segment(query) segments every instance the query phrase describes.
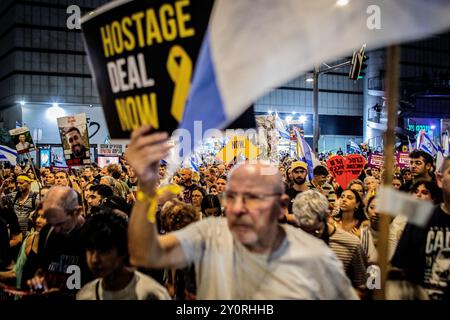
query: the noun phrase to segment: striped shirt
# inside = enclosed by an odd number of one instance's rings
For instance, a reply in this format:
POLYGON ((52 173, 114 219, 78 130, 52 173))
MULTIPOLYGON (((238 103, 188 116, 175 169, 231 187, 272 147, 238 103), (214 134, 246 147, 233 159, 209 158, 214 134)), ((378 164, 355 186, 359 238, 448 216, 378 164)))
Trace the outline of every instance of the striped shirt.
POLYGON ((336 228, 334 233, 329 237, 329 246, 343 264, 346 273, 355 288, 365 286, 367 277, 366 270, 366 257, 363 251, 360 241, 358 237, 338 228, 336 228))
POLYGON ((17 192, 13 192, 5 197, 8 197, 10 202, 13 206, 13 209, 17 216, 20 227, 24 238, 29 230, 29 225, 31 220, 31 216, 35 208, 37 200, 35 202, 33 207, 33 198, 37 198, 37 194, 31 191, 28 197, 24 203, 20 203, 20 199, 17 196, 17 192))
POLYGON ((313 184, 312 181, 308 181, 307 184, 308 188, 316 190, 320 192, 327 197, 328 200, 330 204, 334 205, 334 204, 336 200, 336 196, 334 188, 330 184, 326 183, 325 183, 321 186, 318 187, 313 184))

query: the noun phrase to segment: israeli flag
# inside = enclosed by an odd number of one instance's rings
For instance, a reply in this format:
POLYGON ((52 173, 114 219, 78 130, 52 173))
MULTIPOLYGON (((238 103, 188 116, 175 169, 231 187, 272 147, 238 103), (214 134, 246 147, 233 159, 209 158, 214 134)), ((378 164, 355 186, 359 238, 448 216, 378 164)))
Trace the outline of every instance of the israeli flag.
POLYGON ((423 131, 421 131, 420 136, 420 144, 418 144, 418 149, 426 152, 430 154, 434 157, 436 157, 439 151, 440 152, 441 152, 441 148, 435 144, 431 138, 423 131))
POLYGON ((196 163, 191 159, 190 161, 191 165, 191 167, 195 172, 199 172, 199 169, 196 163))
POLYGON ((353 1, 347 6, 338 6, 335 0, 300 1, 296 0, 261 0, 257 1, 241 0, 216 0, 210 19, 209 28, 205 36, 196 65, 188 99, 180 128, 189 130, 193 138, 192 143, 198 144, 202 137, 194 134, 194 121, 202 121, 202 131, 213 128, 223 129, 232 122, 259 98, 271 90, 293 79, 317 65, 347 55, 365 43, 368 49, 373 50, 390 44, 414 40, 444 31, 450 26, 450 1, 444 0, 427 1, 419 0, 397 0, 383 1, 363 0, 353 1))
POLYGON ((278 113, 275 113, 275 127, 279 134, 282 139, 289 140, 290 142, 290 135, 286 128, 286 126, 283 120, 279 117, 278 113))
POLYGON ((361 153, 361 150, 358 144, 356 144, 356 142, 352 140, 348 141, 350 142, 350 150, 355 151, 353 152, 361 153))
POLYGON ((312 180, 313 176, 314 162, 313 163, 314 154, 311 148, 307 142, 301 134, 296 130, 295 129, 296 139, 297 137, 296 147, 296 151, 298 159, 305 162, 307 164, 308 168, 308 174, 309 180, 312 180))
POLYGON ((449 133, 447 129, 446 131, 442 133, 442 139, 441 137, 443 152, 443 154, 445 157, 449 155, 449 133))
POLYGON ((7 161, 11 163, 11 165, 16 165, 17 155, 17 151, 13 149, 3 145, 0 145, 0 161, 7 161))

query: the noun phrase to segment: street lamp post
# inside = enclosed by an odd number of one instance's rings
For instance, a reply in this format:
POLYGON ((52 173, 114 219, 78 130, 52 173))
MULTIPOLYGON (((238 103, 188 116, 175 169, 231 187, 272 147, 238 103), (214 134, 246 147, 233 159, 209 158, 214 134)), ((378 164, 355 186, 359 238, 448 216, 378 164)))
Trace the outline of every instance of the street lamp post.
POLYGON ((313 144, 313 151, 318 153, 318 145, 320 129, 319 126, 319 75, 330 71, 339 68, 349 65, 353 62, 351 60, 338 64, 334 66, 330 66, 326 65, 326 68, 321 70, 318 66, 314 68, 313 75, 313 120, 314 125, 313 144))
POLYGON ((313 138, 313 150, 317 155, 318 151, 319 131, 320 131, 319 124, 319 107, 318 103, 319 91, 318 85, 319 86, 318 79, 319 80, 320 67, 316 66, 314 69, 313 76, 313 123, 314 127, 313 138))

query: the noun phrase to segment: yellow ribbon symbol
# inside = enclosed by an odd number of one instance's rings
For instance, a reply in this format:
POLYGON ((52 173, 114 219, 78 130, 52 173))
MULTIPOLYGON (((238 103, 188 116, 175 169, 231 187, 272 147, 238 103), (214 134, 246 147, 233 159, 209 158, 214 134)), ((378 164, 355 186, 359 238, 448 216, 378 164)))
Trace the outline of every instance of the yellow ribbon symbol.
POLYGON ((192 62, 189 56, 181 46, 176 45, 171 48, 168 56, 167 65, 168 73, 175 85, 174 90, 171 107, 171 113, 178 122, 181 122, 183 115, 186 100, 188 96, 190 87, 190 81, 192 73, 192 62))

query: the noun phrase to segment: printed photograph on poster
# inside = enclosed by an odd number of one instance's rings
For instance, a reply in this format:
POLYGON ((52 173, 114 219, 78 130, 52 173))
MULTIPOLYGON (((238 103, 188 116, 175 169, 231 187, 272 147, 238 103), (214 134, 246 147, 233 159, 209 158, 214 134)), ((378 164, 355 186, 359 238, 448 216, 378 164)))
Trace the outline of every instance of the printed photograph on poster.
POLYGON ((59 118, 57 120, 65 161, 68 166, 81 166, 90 164, 90 150, 87 125, 86 113, 59 118))
POLYGON ((40 152, 40 167, 50 167, 51 163, 51 153, 50 149, 41 149, 40 152))
POLYGON ((98 164, 99 168, 103 168, 109 165, 110 164, 119 164, 119 157, 112 156, 110 157, 99 156, 98 159, 98 164))
POLYGON ((98 147, 98 155, 105 156, 113 157, 114 156, 121 156, 123 153, 121 144, 99 144, 98 147))
POLYGON ((51 152, 51 159, 50 157, 51 162, 51 166, 64 167, 68 166, 67 165, 64 158, 64 152, 62 147, 52 147, 51 152))
POLYGON ((26 127, 22 127, 14 129, 13 129, 8 132, 11 136, 18 154, 24 154, 35 150, 35 146, 30 132, 28 128, 26 127))

